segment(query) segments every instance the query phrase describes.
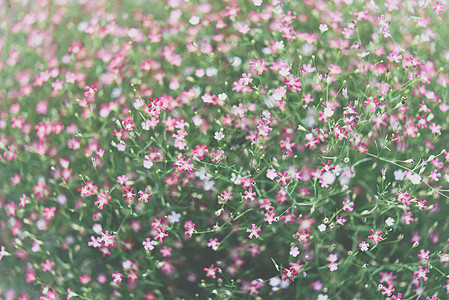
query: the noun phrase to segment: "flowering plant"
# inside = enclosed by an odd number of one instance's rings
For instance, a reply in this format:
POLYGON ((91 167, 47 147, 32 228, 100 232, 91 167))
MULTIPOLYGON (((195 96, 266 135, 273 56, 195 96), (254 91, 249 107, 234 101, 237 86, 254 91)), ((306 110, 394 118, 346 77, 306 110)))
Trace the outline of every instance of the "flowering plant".
POLYGON ((378 1, 336 0, 330 1, 252 0, 202 1, 194 0, 144 1, 28 0, 0 1, 0 70, 2 75, 0 99, 0 230, 0 297, 7 299, 134 299, 191 298, 236 299, 254 297, 277 299, 445 299, 449 293, 448 210, 449 153, 447 133, 449 52, 445 49, 448 34, 445 1, 378 1))

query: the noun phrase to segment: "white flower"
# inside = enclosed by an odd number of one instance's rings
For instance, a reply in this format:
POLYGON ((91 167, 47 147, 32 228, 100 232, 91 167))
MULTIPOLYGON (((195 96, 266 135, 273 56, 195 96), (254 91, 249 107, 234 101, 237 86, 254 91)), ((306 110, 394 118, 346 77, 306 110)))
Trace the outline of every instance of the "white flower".
POLYGON ((326 230, 326 225, 324 224, 322 224, 318 226, 319 231, 322 232, 326 230))
POLYGON ((197 16, 192 16, 189 21, 190 24, 195 25, 199 24, 200 20, 201 19, 197 16))
POLYGON ((119 141, 121 142, 117 144, 117 150, 120 151, 125 151, 126 147, 126 146, 125 142, 121 141, 119 141))
POLYGON ((269 284, 270 286, 275 287, 280 285, 281 283, 281 279, 278 277, 274 277, 270 279, 269 284))
POLYGON ((310 140, 314 139, 314 137, 312 133, 307 133, 305 137, 306 140, 310 140))
POLYGON ((331 118, 333 116, 334 112, 332 109, 333 108, 327 107, 324 110, 324 116, 328 117, 326 118, 331 118))
POLYGON ((326 171, 322 176, 323 184, 328 185, 332 185, 334 182, 336 178, 335 174, 332 173, 334 172, 326 171))
POLYGON ((413 174, 409 174, 408 177, 408 178, 412 183, 413 184, 415 185, 420 184, 421 180, 421 178, 418 174, 414 173, 413 174))
POLYGON ((403 170, 399 169, 394 172, 395 179, 396 181, 400 181, 404 180, 404 178, 406 174, 403 170))
POLYGON ((144 102, 140 99, 135 99, 135 100, 132 105, 133 105, 133 107, 137 109, 141 108, 144 104, 144 102))
POLYGON ((149 169, 153 166, 153 162, 150 160, 144 160, 143 163, 143 167, 147 169, 149 169))
POLYGON ((262 53, 266 55, 269 55, 273 53, 273 52, 270 48, 266 47, 262 49, 262 53))
POLYGON ((175 213, 177 212, 173 211, 172 210, 171 215, 167 216, 167 220, 168 219, 170 223, 176 223, 180 221, 181 214, 179 213, 175 213))
POLYGON ((319 29, 321 32, 326 32, 328 30, 328 26, 325 24, 320 24, 319 29))
POLYGON ((210 67, 212 68, 207 68, 206 71, 206 76, 211 77, 217 74, 218 70, 216 68, 210 67))
POLYGON ((392 226, 394 223, 394 219, 393 219, 390 217, 388 217, 385 222, 387 225, 388 226, 392 226))
POLYGON ((214 186, 215 182, 216 181, 212 180, 209 179, 204 182, 204 187, 203 187, 205 191, 212 191, 214 190, 214 186))
POLYGON ((288 280, 284 281, 281 281, 280 288, 285 289, 289 287, 290 283, 290 281, 288 280))
POLYGON ((240 66, 241 62, 242 64, 242 59, 239 57, 232 57, 231 60, 231 65, 234 67, 236 67, 240 66))
POLYGON ((92 228, 95 233, 100 234, 98 233, 102 232, 102 225, 97 223, 95 224, 94 224, 92 228))
POLYGON ((195 174, 199 179, 205 181, 203 180, 207 180, 210 179, 210 175, 207 172, 206 168, 202 167, 197 171, 196 170, 195 174))
POLYGON ((150 120, 145 121, 147 122, 142 122, 141 125, 143 130, 150 130, 150 126, 149 122, 150 120))
POLYGON ((193 121, 195 126, 199 126, 203 124, 203 119, 198 115, 197 115, 193 117, 192 120, 193 121))
POLYGON ((226 93, 222 93, 218 95, 218 99, 221 101, 225 101, 223 100, 227 99, 227 94, 226 93))
POLYGON ((271 113, 268 111, 264 110, 262 113, 263 117, 269 119, 271 119, 271 113))
POLYGON ((135 37, 139 34, 139 30, 135 28, 130 28, 127 33, 130 38, 134 38, 135 37))
POLYGON ((360 243, 359 246, 361 251, 367 251, 369 246, 369 243, 368 243, 364 241, 360 243))
POLYGON ((122 92, 122 88, 120 87, 118 88, 114 88, 112 91, 111 96, 112 98, 116 98, 120 96, 122 92))
POLYGON ((221 132, 215 132, 214 138, 219 141, 220 141, 224 138, 224 134, 221 132))
POLYGON ((284 47, 284 42, 282 41, 277 41, 279 42, 275 42, 275 45, 274 43, 273 48, 277 49, 278 50, 283 49, 284 47))
POLYGON ((249 32, 250 31, 250 27, 247 24, 239 23, 236 25, 238 26, 238 30, 240 33, 245 34, 249 32))
POLYGON ((299 255, 300 251, 299 252, 298 247, 293 247, 290 249, 290 253, 289 253, 291 256, 296 257, 299 255))
POLYGON ((277 177, 277 174, 275 169, 271 168, 272 169, 268 169, 267 172, 267 173, 266 177, 272 180, 277 177))
POLYGON ((279 70, 279 74, 284 77, 288 76, 290 74, 290 70, 289 67, 284 66, 279 70))
POLYGON ((238 174, 232 173, 231 176, 231 182, 232 182, 237 185, 238 185, 242 184, 240 183, 243 178, 240 174, 238 174))

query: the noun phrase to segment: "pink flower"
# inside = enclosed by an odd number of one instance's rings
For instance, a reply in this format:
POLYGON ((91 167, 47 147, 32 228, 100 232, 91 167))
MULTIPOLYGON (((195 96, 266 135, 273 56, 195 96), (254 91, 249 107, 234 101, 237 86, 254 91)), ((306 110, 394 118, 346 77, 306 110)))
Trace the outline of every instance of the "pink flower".
POLYGON ((44 218, 48 221, 50 221, 53 217, 55 215, 56 207, 46 208, 48 207, 44 208, 44 210, 43 214, 44 218))
POLYGON ((116 272, 112 274, 113 279, 113 283, 114 282, 120 285, 122 281, 123 275, 123 274, 118 272, 117 270, 116 272))
POLYGON ((161 250, 160 248, 160 251, 163 257, 169 257, 173 254, 171 254, 172 248, 164 246, 161 250))
POLYGON ((427 264, 429 259, 430 259, 430 252, 429 250, 425 251, 426 250, 422 249, 421 248, 420 253, 418 256, 420 259, 420 263, 427 264))
POLYGON ((137 280, 138 278, 135 270, 131 270, 130 272, 131 273, 127 275, 127 278, 131 281, 129 282, 133 282, 137 280))
POLYGON ((103 242, 104 247, 106 247, 114 245, 114 243, 115 237, 111 234, 110 236, 109 231, 104 232, 106 233, 101 232, 100 234, 101 236, 101 240, 99 241, 103 242))
POLYGON ((278 183, 282 181, 284 187, 285 186, 287 185, 287 181, 290 181, 292 177, 288 176, 288 172, 286 170, 283 175, 281 172, 278 172, 278 176, 280 177, 277 181, 278 183))
POLYGON ((28 283, 35 282, 36 280, 36 273, 31 269, 27 271, 25 275, 26 279, 27 284, 28 283))
POLYGON ((231 199, 232 197, 232 192, 226 193, 228 192, 224 191, 219 195, 224 199, 222 200, 227 201, 231 199))
POLYGON ((365 241, 361 241, 363 242, 359 243, 359 247, 362 248, 359 250, 363 251, 367 251, 370 244, 365 241))
POLYGON ((329 268, 331 272, 336 271, 338 268, 338 264, 334 262, 333 262, 329 264, 328 268, 329 268))
POLYGON ((250 65, 253 71, 260 75, 265 71, 267 70, 266 65, 266 63, 262 60, 258 60, 256 61, 252 61, 251 60, 250 65))
POLYGON ((151 197, 152 197, 152 193, 150 193, 148 188, 145 188, 145 192, 141 190, 137 193, 141 196, 138 199, 138 201, 144 201, 144 203, 147 203, 148 202, 148 198, 151 197))
POLYGON ((285 274, 282 278, 285 282, 288 277, 289 281, 293 281, 293 276, 297 276, 299 274, 297 270, 293 267, 288 268, 290 269, 285 269, 283 270, 283 274, 285 274))
POLYGON ((371 231, 372 235, 367 237, 370 239, 373 239, 373 243, 376 244, 380 241, 384 240, 383 239, 380 235, 383 233, 382 230, 381 230, 376 233, 372 228, 371 231))
POLYGON ((297 238, 298 236, 298 241, 301 242, 306 242, 308 241, 308 237, 310 237, 310 234, 306 233, 303 229, 301 233, 297 232, 296 233, 297 238))
POLYGON ((143 245, 145 250, 152 250, 154 249, 154 245, 158 244, 157 243, 156 241, 151 241, 150 237, 149 239, 148 237, 145 242, 144 240, 142 243, 143 245))
POLYGON ((59 294, 54 290, 56 289, 52 289, 52 291, 48 290, 46 294, 45 293, 45 297, 43 296, 41 296, 41 300, 43 299, 48 300, 55 300, 60 298, 58 298, 59 294))
POLYGON ((99 89, 95 87, 95 84, 91 84, 91 86, 90 88, 87 84, 83 89, 87 91, 84 93, 84 96, 89 97, 93 97, 98 90, 99 89))
POLYGON ((0 262, 5 255, 6 254, 5 247, 2 245, 0 248, 0 262))
POLYGON ((25 207, 26 199, 26 194, 22 194, 22 198, 21 196, 20 199, 19 206, 23 208, 25 207))
POLYGON ((289 254, 294 257, 297 257, 298 256, 300 252, 298 248, 299 247, 292 247, 290 250, 289 254))
POLYGON ((331 262, 335 262, 339 259, 338 258, 337 254, 330 254, 327 259, 327 260, 331 262))
POLYGON ((124 191, 127 193, 123 194, 122 193, 122 197, 126 198, 126 201, 128 205, 136 195, 137 194, 133 194, 133 192, 134 188, 132 187, 129 189, 125 188, 124 191))
POLYGON ((381 272, 379 273, 382 277, 380 281, 379 281, 381 285, 384 282, 389 285, 392 283, 395 278, 396 280, 396 276, 393 275, 393 272, 388 272, 390 273, 385 272, 381 272))
POLYGON ((429 126, 429 130, 430 129, 432 133, 436 134, 440 134, 441 132, 441 126, 434 123, 434 122, 429 126))
POLYGON ((328 30, 328 26, 325 24, 320 24, 319 29, 321 32, 324 32, 328 30))
POLYGON ((166 232, 166 228, 164 227, 159 227, 155 230, 157 231, 157 236, 156 234, 155 240, 159 239, 159 242, 162 243, 163 239, 163 238, 168 237, 168 234, 164 233, 166 232))
POLYGON ((439 1, 436 1, 434 6, 432 6, 432 10, 433 9, 435 10, 435 14, 438 15, 439 15, 440 12, 445 12, 445 5, 440 3, 439 1))
POLYGON ((121 185, 126 185, 128 180, 128 177, 125 175, 120 175, 122 176, 118 176, 117 179, 117 183, 121 185))
POLYGON ((245 231, 250 233, 249 238, 251 239, 255 236, 257 238, 259 238, 258 232, 262 231, 261 230, 260 227, 258 228, 257 229, 255 224, 252 224, 252 228, 250 229, 248 229, 245 231))
POLYGON ((206 275, 207 277, 211 277, 215 279, 216 277, 216 273, 218 269, 218 267, 214 267, 214 264, 210 264, 212 265, 208 268, 204 268, 204 271, 206 271, 206 275))
POLYGON ((91 280, 91 276, 90 278, 87 274, 83 274, 85 275, 79 276, 79 280, 81 284, 86 284, 90 282, 91 280))
POLYGON ((123 127, 128 131, 132 131, 135 126, 135 123, 130 119, 126 119, 128 120, 123 121, 123 127))
POLYGON ((80 193, 81 197, 88 197, 92 195, 97 193, 97 186, 94 185, 92 181, 90 182, 85 183, 87 184, 82 184, 82 187, 80 188, 78 188, 78 190, 80 193))
POLYGON ((354 203, 352 202, 347 198, 343 201, 343 209, 345 212, 348 211, 350 212, 353 211, 354 203))
POLYGON ((108 192, 102 192, 98 194, 97 197, 98 200, 93 203, 96 205, 98 205, 100 210, 102 210, 104 205, 108 205, 109 204, 108 200, 111 200, 111 195, 108 194, 108 192))
POLYGON ((429 271, 427 268, 423 270, 423 268, 424 267, 420 266, 418 267, 418 271, 414 271, 414 275, 418 275, 417 279, 419 282, 421 278, 425 281, 429 280, 427 279, 429 278, 425 275, 430 272, 429 271))
POLYGON ((382 291, 383 289, 382 295, 388 294, 386 295, 391 296, 391 294, 395 291, 394 287, 390 284, 388 287, 388 288, 384 286, 382 286, 382 291))
POLYGON ((209 243, 206 245, 216 251, 218 248, 220 244, 220 242, 218 242, 218 238, 213 238, 215 239, 209 239, 209 243))
POLYGON ((192 237, 193 233, 197 232, 196 231, 195 228, 195 224, 191 221, 186 221, 184 225, 185 230, 186 228, 185 235, 186 235, 190 236, 189 237, 189 238, 192 237))
POLYGON ((344 223, 348 220, 344 218, 337 215, 336 218, 336 222, 342 226, 344 226, 344 223))
POLYGON ((49 260, 47 258, 45 262, 41 264, 43 272, 51 272, 52 268, 53 266, 54 268, 55 264, 49 260))

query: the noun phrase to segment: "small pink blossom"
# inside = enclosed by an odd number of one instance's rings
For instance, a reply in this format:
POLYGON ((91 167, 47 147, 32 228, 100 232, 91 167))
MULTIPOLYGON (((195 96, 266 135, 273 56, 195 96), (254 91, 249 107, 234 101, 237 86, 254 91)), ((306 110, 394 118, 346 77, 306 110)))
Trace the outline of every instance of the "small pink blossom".
POLYGON ((427 268, 423 270, 423 268, 424 267, 420 266, 418 267, 418 271, 414 271, 414 275, 417 275, 417 279, 419 282, 421 278, 422 279, 425 281, 429 280, 427 279, 429 278, 425 275, 430 272, 429 271, 427 268))
POLYGON ((121 273, 118 272, 120 271, 116 271, 116 272, 112 274, 113 279, 113 283, 114 282, 118 284, 121 285, 123 276, 123 274, 121 273))
POLYGON ((360 250, 363 251, 367 251, 369 247, 370 244, 365 241, 361 241, 363 242, 359 243, 360 250))
POLYGON ((380 241, 384 240, 383 239, 381 236, 382 232, 383 234, 382 230, 381 230, 377 232, 374 231, 374 229, 371 229, 371 231, 372 235, 368 236, 369 239, 373 239, 373 243, 376 244, 380 241))
POLYGON ((153 241, 149 238, 146 239, 146 240, 142 242, 143 245, 145 250, 152 250, 154 249, 154 245, 158 244, 157 243, 156 241, 153 241))
POLYGON ((441 11, 442 12, 445 12, 445 5, 441 3, 438 1, 436 1, 434 6, 432 6, 432 9, 436 10, 435 11, 435 15, 439 15, 441 11))
POLYGON ((208 268, 204 268, 205 273, 206 271, 206 276, 209 277, 211 277, 215 279, 216 277, 216 273, 218 269, 218 267, 214 267, 214 264, 210 264, 212 265, 208 268))
POLYGON ((0 262, 5 255, 6 255, 5 246, 2 245, 0 248, 0 262))
POLYGON ((258 232, 262 231, 261 230, 261 228, 256 228, 256 225, 254 224, 252 224, 252 228, 246 230, 246 232, 250 233, 249 238, 252 239, 254 237, 259 238, 258 232))

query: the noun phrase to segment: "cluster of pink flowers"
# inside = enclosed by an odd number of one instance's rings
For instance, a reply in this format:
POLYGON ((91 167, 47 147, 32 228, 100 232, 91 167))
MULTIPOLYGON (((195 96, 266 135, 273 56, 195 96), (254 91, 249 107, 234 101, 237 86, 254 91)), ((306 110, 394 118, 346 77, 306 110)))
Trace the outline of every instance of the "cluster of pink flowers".
POLYGON ((449 55, 445 43, 447 34, 445 1, 320 1, 262 0, 244 1, 156 0, 147 5, 137 2, 68 0, 0 1, 1 27, 10 34, 0 37, 0 70, 5 76, 0 83, 0 162, 3 172, 0 189, 0 299, 120 298, 157 299, 164 297, 225 299, 238 297, 330 299, 339 298, 444 299, 449 295, 449 246, 446 214, 448 206, 449 158, 446 135, 449 104, 447 97, 449 55))

